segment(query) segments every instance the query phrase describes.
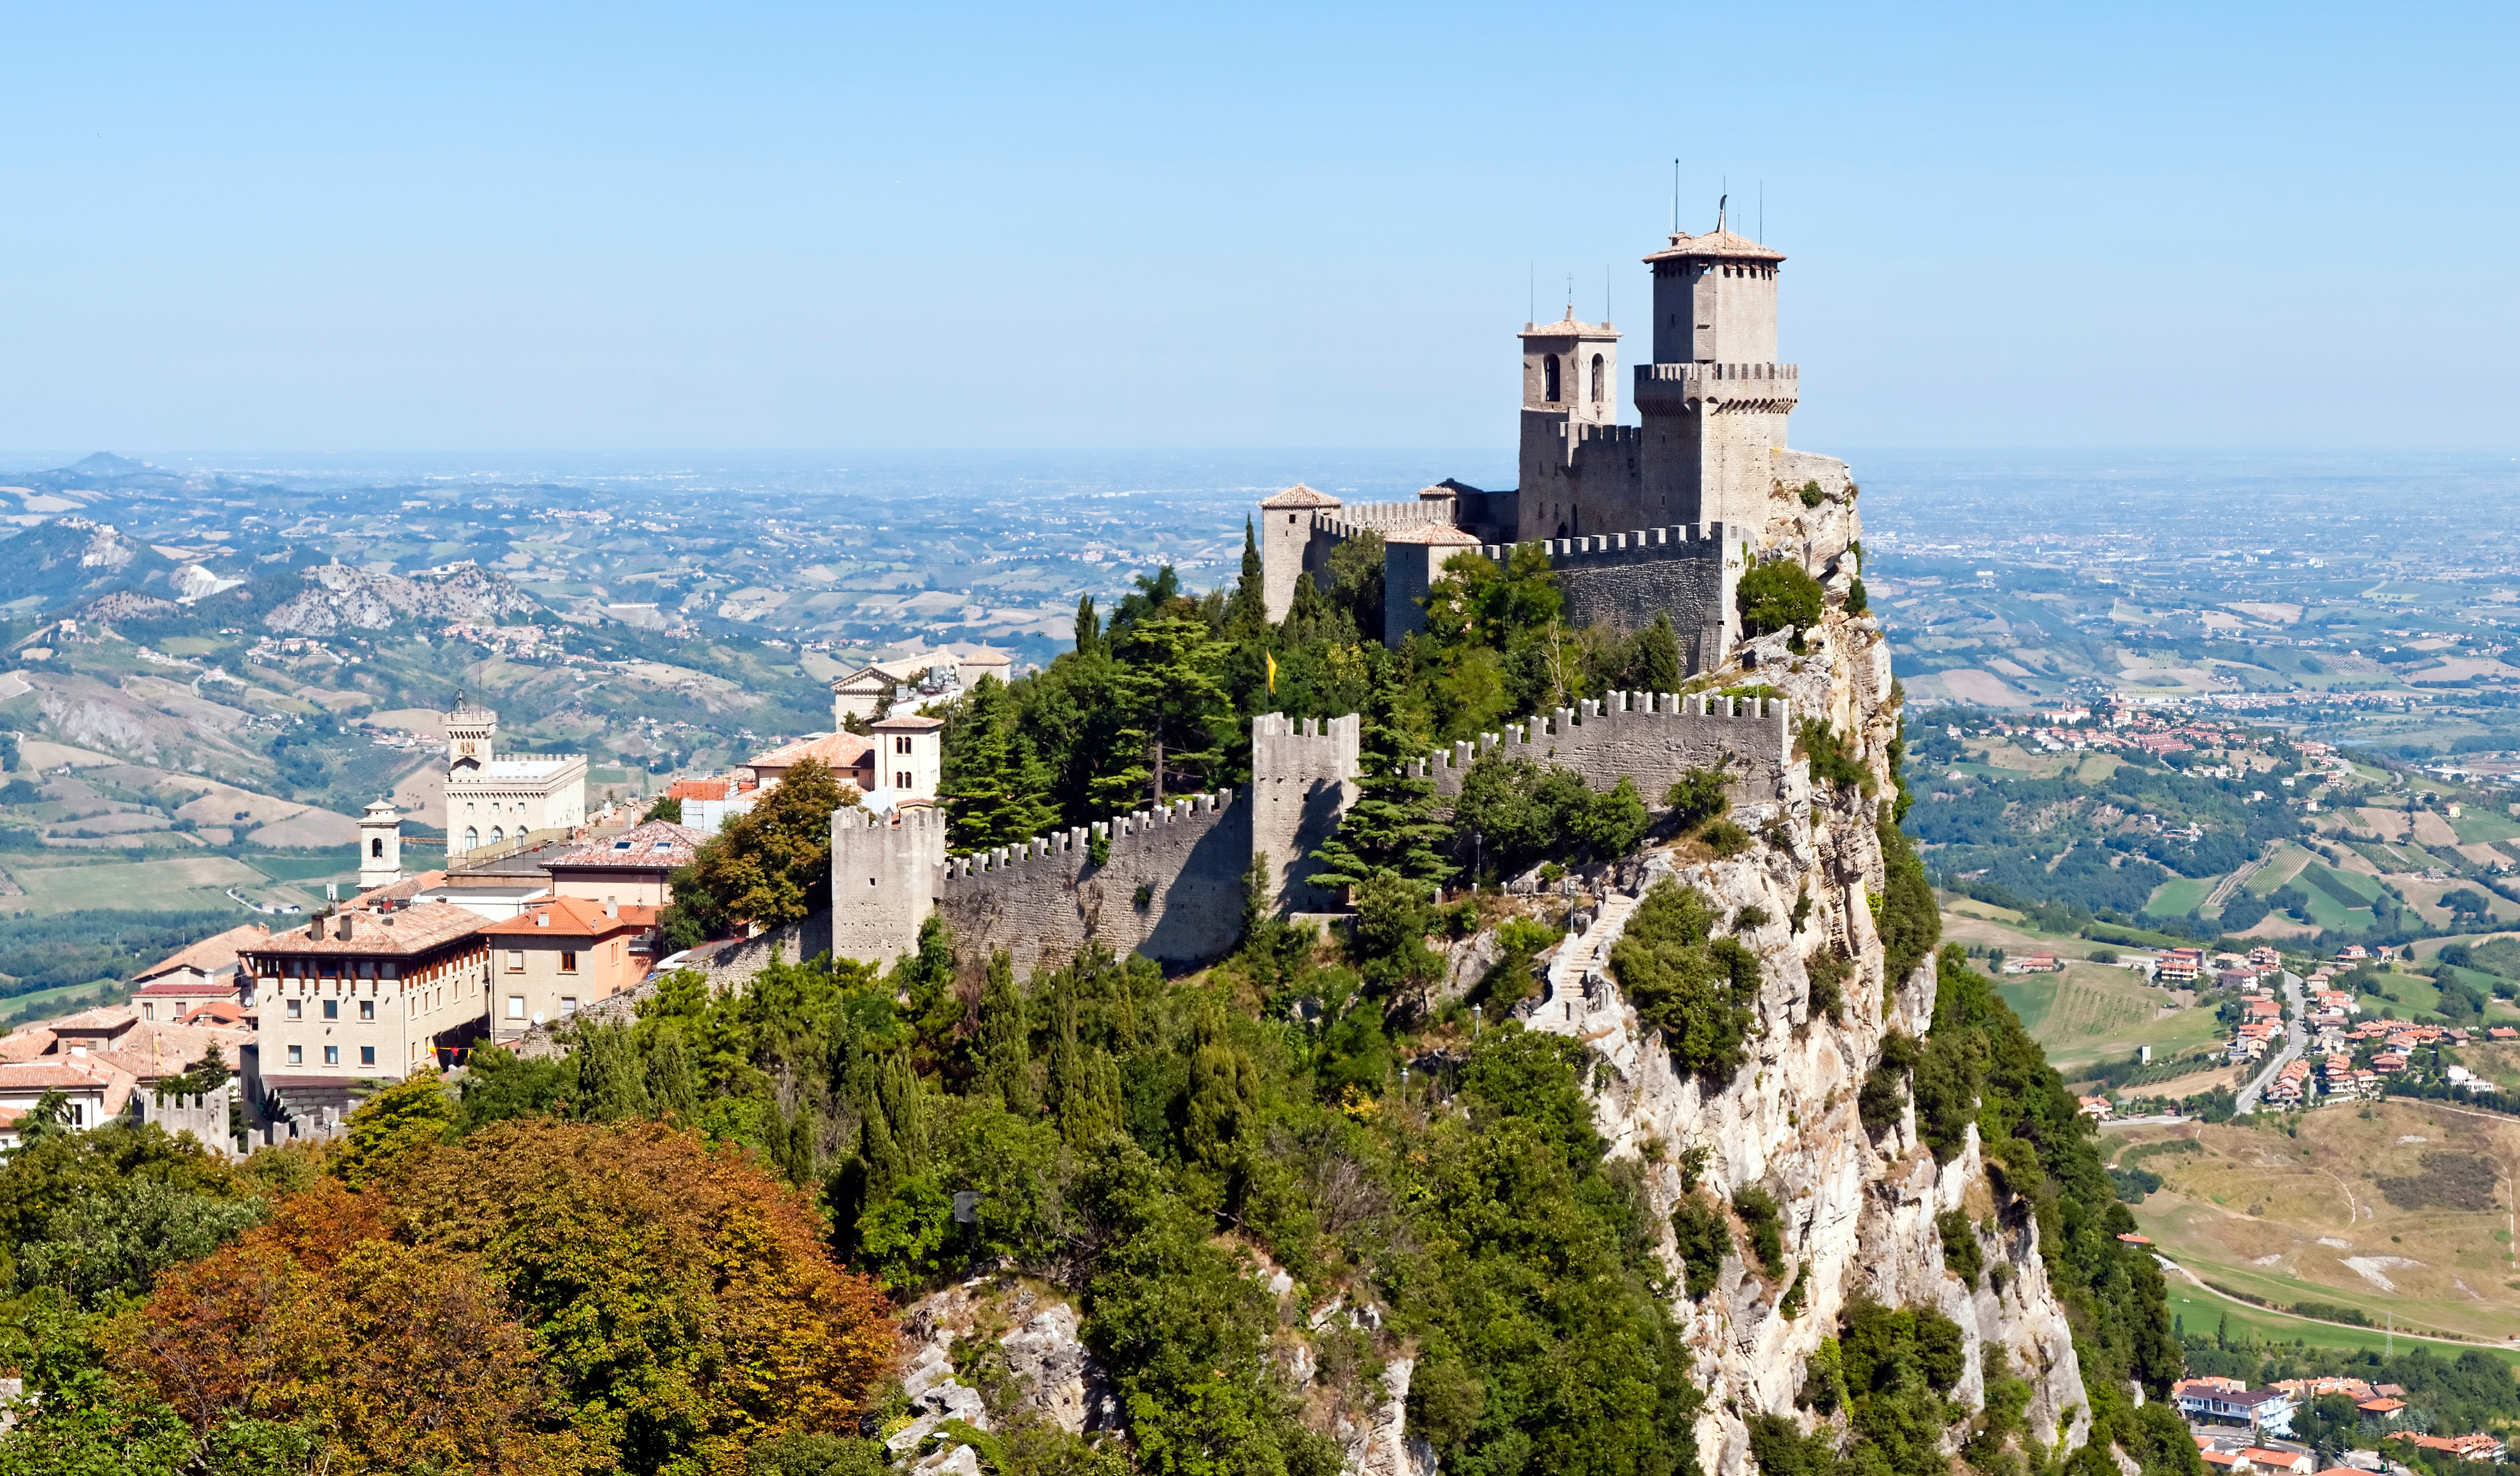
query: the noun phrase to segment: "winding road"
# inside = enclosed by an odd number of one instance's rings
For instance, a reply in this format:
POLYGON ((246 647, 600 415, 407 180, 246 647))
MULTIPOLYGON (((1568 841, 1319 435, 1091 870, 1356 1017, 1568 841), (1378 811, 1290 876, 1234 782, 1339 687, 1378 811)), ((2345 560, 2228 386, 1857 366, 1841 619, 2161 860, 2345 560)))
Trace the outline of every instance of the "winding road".
POLYGON ((2288 971, 2282 975, 2282 987, 2292 1017, 2286 1022, 2284 1047, 2236 1096, 2234 1115, 2248 1114, 2255 1110, 2265 1089, 2283 1066, 2300 1055, 2307 1045, 2306 1001, 2303 991, 2304 980, 2298 975, 2288 971))

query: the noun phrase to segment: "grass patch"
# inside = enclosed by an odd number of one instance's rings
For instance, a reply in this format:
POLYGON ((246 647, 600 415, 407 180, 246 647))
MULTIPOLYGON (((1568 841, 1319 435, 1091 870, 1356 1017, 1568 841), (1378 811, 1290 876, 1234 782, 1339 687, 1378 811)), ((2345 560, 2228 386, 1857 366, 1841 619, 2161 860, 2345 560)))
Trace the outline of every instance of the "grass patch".
POLYGON ((2301 875, 2306 890, 2315 889, 2350 908, 2368 908, 2379 895, 2378 882, 2374 879, 2340 871, 2321 864, 2315 863, 2303 869, 2301 875))
POLYGON ((246 859, 249 865, 273 881, 290 882, 316 880, 355 873, 356 865, 345 865, 339 857, 314 858, 250 856, 246 859))
POLYGON ((144 861, 46 867, 12 866, 8 872, 25 892, 24 906, 38 914, 100 909, 178 911, 238 909, 224 891, 229 885, 248 890, 269 885, 266 877, 243 863, 225 856, 196 854, 144 861))
POLYGON ((2174 877, 2156 887, 2144 910, 2157 917, 2183 917, 2197 909, 2220 883, 2220 877, 2202 878, 2174 877))

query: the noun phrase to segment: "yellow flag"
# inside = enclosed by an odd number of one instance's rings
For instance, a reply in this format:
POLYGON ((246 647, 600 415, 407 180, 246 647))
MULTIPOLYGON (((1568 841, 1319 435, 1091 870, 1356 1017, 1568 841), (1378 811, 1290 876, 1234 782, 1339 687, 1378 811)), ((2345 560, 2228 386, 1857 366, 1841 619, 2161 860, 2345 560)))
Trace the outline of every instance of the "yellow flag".
POLYGON ((1277 666, 1273 653, 1264 652, 1264 660, 1266 664, 1267 684, 1267 689, 1270 694, 1274 696, 1274 688, 1277 666))

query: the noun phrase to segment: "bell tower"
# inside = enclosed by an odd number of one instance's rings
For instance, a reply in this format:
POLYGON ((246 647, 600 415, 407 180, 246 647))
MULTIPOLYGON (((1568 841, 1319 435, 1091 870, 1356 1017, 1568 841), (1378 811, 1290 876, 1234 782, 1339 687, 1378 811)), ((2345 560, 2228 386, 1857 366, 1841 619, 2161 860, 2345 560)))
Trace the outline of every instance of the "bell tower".
POLYGON ((359 823, 360 846, 359 890, 363 893, 393 884, 404 878, 399 857, 401 818, 390 799, 371 803, 359 823))
POLYGON ((1584 443, 1617 422, 1618 333, 1610 323, 1592 324, 1573 319, 1571 303, 1559 322, 1526 325, 1520 335, 1523 390, 1519 430, 1520 537, 1529 538, 1564 537, 1612 525, 1624 513, 1628 490, 1617 477, 1588 488, 1582 467, 1584 443))

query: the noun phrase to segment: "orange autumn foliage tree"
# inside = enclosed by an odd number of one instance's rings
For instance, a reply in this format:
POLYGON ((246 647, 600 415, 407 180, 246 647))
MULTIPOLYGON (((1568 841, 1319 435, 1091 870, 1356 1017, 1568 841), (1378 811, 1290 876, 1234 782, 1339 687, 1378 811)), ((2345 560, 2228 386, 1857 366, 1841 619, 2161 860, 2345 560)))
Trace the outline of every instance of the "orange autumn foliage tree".
POLYGON ((651 1122, 606 1126, 522 1119, 497 1125, 428 1154, 398 1189, 417 1245, 477 1258, 513 1299, 535 1335, 545 1367, 623 1470, 644 1474, 687 1467, 740 1473, 747 1447, 778 1430, 848 1430, 893 1356, 897 1335, 876 1283, 833 1265, 810 1202, 733 1147, 711 1147, 697 1134, 651 1122))
POLYGON ((653 1123, 614 1127, 534 1120, 505 1123, 455 1143, 418 1148, 389 1182, 355 1194, 330 1182, 281 1202, 271 1221, 216 1255, 166 1274, 146 1305, 118 1321, 108 1343, 116 1367, 145 1381, 200 1433, 243 1417, 290 1423, 318 1434, 338 1471, 428 1470, 447 1476, 571 1476, 590 1470, 738 1476, 749 1446, 786 1431, 845 1431, 889 1362, 897 1337, 875 1284, 832 1264, 806 1201, 741 1154, 653 1123))
POLYGON ((166 1273, 144 1308, 118 1321, 106 1339, 117 1364, 144 1379, 202 1436, 237 1418, 295 1425, 320 1437, 333 1466, 346 1473, 424 1468, 456 1476, 571 1476, 595 1464, 498 1285, 471 1259, 431 1254, 391 1239, 382 1205, 328 1183, 284 1201, 271 1224, 249 1231, 229 1249, 166 1273))

